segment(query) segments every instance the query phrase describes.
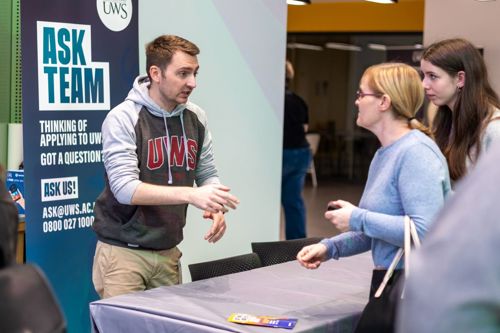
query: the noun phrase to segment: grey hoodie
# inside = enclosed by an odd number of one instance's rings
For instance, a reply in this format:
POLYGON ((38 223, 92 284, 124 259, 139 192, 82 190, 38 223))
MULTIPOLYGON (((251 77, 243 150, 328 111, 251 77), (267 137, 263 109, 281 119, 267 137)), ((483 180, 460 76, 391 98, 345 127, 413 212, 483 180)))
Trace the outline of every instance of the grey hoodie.
POLYGON ((159 250, 172 248, 181 242, 183 238, 182 230, 185 224, 187 205, 136 206, 129 204, 138 185, 142 182, 158 185, 173 186, 193 186, 194 182, 199 186, 206 184, 219 182, 214 162, 211 136, 208 130, 205 112, 198 106, 190 102, 178 106, 171 112, 165 111, 149 97, 148 91, 149 83, 147 76, 138 76, 134 82, 133 87, 124 101, 109 112, 102 125, 103 157, 106 172, 105 179, 105 188, 96 201, 94 212, 95 216, 93 227, 99 240, 110 244, 129 247, 159 250))

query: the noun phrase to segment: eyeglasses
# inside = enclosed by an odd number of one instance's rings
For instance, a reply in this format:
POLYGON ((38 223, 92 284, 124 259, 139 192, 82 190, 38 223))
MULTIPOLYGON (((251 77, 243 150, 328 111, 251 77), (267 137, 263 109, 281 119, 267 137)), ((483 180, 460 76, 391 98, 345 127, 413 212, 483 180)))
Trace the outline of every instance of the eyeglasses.
POLYGON ((371 96, 380 97, 384 95, 380 93, 365 93, 360 90, 357 90, 356 93, 356 99, 361 99, 366 96, 371 96))

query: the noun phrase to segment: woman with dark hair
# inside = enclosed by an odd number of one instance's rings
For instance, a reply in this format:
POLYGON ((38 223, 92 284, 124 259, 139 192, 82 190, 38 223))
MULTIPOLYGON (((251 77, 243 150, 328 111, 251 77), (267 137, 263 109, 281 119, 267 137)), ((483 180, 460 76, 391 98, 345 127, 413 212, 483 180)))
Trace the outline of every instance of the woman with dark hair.
POLYGON ((469 41, 462 39, 448 39, 432 44, 424 51, 421 62, 421 67, 424 77, 422 83, 426 94, 430 101, 438 107, 432 130, 436 141, 446 158, 449 166, 451 179, 456 181, 462 178, 482 154, 489 149, 491 143, 500 139, 500 121, 494 121, 500 119, 500 100, 489 84, 486 66, 480 53, 469 41))

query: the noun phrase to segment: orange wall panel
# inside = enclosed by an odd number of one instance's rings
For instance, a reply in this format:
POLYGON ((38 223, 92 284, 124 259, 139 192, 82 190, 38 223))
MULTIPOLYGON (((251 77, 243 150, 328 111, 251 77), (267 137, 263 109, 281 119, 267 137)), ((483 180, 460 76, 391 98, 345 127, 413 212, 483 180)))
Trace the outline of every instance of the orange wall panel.
POLYGON ((288 6, 288 16, 287 31, 290 32, 423 32, 424 22, 424 2, 415 1, 413 2, 402 2, 395 4, 353 3, 322 3, 304 6, 288 6))

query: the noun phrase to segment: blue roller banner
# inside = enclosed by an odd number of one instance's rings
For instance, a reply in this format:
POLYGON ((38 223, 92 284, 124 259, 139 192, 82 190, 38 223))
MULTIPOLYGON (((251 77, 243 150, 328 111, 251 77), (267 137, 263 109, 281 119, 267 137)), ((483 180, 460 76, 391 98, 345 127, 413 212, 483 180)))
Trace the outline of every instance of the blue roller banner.
POLYGON ((26 261, 38 265, 47 276, 63 309, 68 325, 68 332, 90 332, 88 303, 98 298, 91 281, 92 263, 96 240, 92 228, 94 203, 104 184, 104 170, 102 160, 101 125, 108 111, 124 100, 138 71, 138 0, 53 0, 49 1, 21 0, 21 33, 23 118, 26 219, 26 261))

